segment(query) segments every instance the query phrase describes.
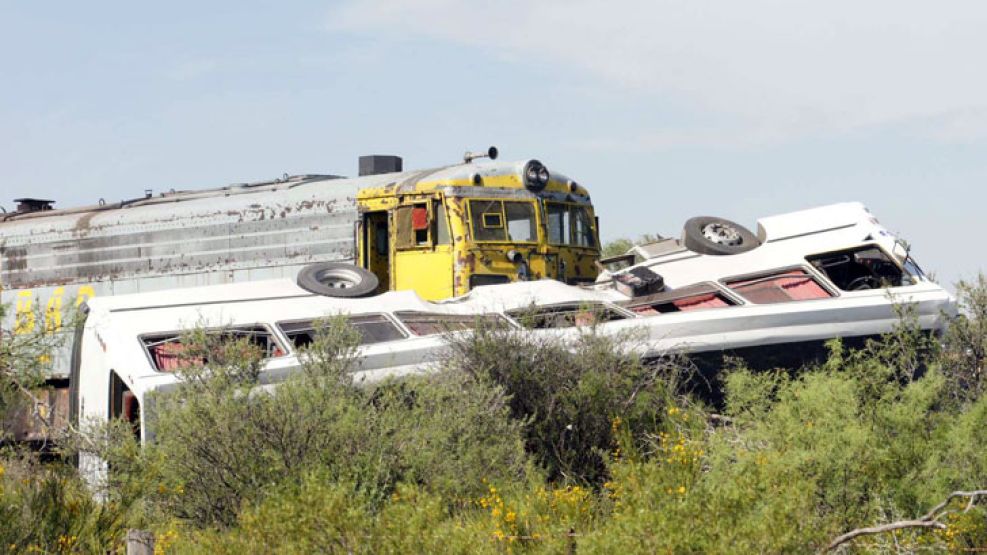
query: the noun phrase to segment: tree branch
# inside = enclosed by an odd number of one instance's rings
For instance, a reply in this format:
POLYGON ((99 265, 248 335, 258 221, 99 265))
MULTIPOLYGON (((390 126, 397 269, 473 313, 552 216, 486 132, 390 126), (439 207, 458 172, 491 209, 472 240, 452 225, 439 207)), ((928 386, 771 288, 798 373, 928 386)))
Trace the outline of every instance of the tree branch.
POLYGON ((943 501, 934 507, 926 514, 919 519, 898 521, 882 525, 855 529, 832 540, 824 551, 831 551, 841 545, 861 536, 878 534, 906 528, 927 528, 944 529, 948 527, 939 520, 951 512, 945 510, 954 499, 961 498, 969 499, 963 512, 967 512, 972 509, 978 497, 987 496, 987 489, 983 490, 963 491, 954 491, 943 501))

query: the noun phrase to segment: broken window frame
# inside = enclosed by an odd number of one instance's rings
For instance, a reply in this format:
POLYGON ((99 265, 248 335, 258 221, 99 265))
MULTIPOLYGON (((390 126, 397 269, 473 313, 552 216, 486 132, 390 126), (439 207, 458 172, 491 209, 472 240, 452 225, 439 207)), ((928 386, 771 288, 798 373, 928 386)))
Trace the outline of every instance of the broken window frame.
POLYGON ((645 317, 680 312, 690 312, 700 310, 707 310, 736 307, 746 303, 734 293, 714 282, 702 282, 660 292, 621 303, 621 307, 639 316, 645 317), (708 306, 689 308, 676 304, 684 301, 706 296, 710 296, 719 300, 725 304, 721 306, 708 306))
MULTIPOLYGON (((350 326, 354 327, 361 337, 359 344, 360 346, 377 344, 403 340, 408 337, 407 332, 385 313, 368 313, 364 314, 346 315, 347 322, 350 326), (360 327, 366 324, 386 324, 390 326, 391 331, 396 332, 396 337, 381 339, 372 338, 369 341, 367 335, 363 333, 360 327)), ((300 346, 294 339, 292 335, 310 332, 311 339, 306 345, 314 341, 318 330, 316 325, 317 319, 294 320, 278 321, 275 325, 295 353, 306 347, 300 346), (290 331, 285 328, 289 326, 304 326, 306 327, 290 331)))
POLYGON ((582 302, 559 303, 548 305, 534 305, 505 312, 507 316, 517 323, 522 329, 563 329, 577 327, 593 326, 604 323, 635 318, 634 314, 626 311, 615 305, 600 301, 586 301, 582 302), (592 320, 579 321, 581 315, 588 315, 592 320), (599 316, 605 314, 609 317, 603 319, 599 316))
POLYGON ((775 269, 768 271, 725 278, 720 280, 720 284, 742 299, 748 304, 757 305, 781 304, 789 302, 800 302, 829 299, 839 296, 839 292, 833 289, 825 279, 809 267, 799 265, 775 269), (782 285, 778 287, 788 298, 784 300, 762 301, 755 300, 750 294, 745 294, 743 290, 736 287, 748 287, 786 278, 792 279, 807 278, 826 294, 826 297, 816 297, 801 299, 791 298, 782 285))
POLYGON ((129 423, 136 438, 140 443, 141 437, 141 429, 142 409, 140 401, 114 369, 109 370, 109 390, 107 412, 108 420, 122 419, 129 423))
MULTIPOLYGON (((204 331, 208 334, 224 335, 233 332, 252 330, 255 335, 262 335, 268 337, 268 345, 261 348, 264 352, 263 361, 287 356, 289 352, 276 333, 267 324, 257 323, 213 328, 209 328, 204 331), (258 333, 258 329, 263 331, 258 333)), ((161 332, 140 335, 138 339, 152 369, 161 373, 172 373, 184 365, 180 364, 169 369, 162 369, 153 351, 153 347, 166 344, 171 344, 180 347, 184 336, 188 333, 188 329, 179 331, 161 332)), ((243 334, 236 337, 237 339, 249 335, 243 334)), ((203 366, 209 361, 202 361, 203 366)))
POLYGON ((921 276, 921 270, 912 262, 918 273, 910 270, 907 264, 903 265, 898 259, 875 242, 848 248, 809 255, 805 257, 807 263, 826 278, 836 289, 842 292, 853 292, 907 286, 918 282, 921 276), (896 279, 889 279, 868 265, 855 260, 855 255, 859 253, 874 250, 881 255, 880 262, 894 269, 898 274, 896 279), (867 274, 856 275, 848 279, 844 279, 827 269, 841 264, 852 264, 865 270, 867 274), (847 288, 854 281, 869 278, 878 283, 879 287, 855 288, 847 288), (834 258, 846 255, 848 261, 825 264, 821 263, 829 258, 834 258))
POLYGON ((478 322, 496 327, 501 326, 510 326, 510 321, 497 313, 469 314, 450 314, 411 310, 395 311, 393 315, 413 336, 421 337, 473 330, 477 327, 478 322), (430 326, 428 331, 419 331, 419 326, 430 326))
POLYGON ((394 223, 395 250, 410 250, 434 247, 436 233, 434 229, 436 225, 432 202, 428 199, 416 199, 405 204, 395 207, 393 219, 394 223), (428 221, 425 227, 417 230, 413 228, 414 214, 415 209, 425 209, 428 221))

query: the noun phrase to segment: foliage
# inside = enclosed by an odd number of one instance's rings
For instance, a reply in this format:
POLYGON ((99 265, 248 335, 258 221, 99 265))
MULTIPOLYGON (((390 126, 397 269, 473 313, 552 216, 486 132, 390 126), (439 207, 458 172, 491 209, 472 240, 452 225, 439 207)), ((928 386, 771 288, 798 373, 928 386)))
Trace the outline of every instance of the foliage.
MULTIPOLYGON (((143 527, 156 532, 159 553, 250 553, 254 552, 407 553, 812 552, 850 529, 922 516, 953 491, 987 487, 987 399, 983 393, 981 348, 987 341, 987 282, 960 288, 965 315, 939 344, 916 327, 905 306, 897 331, 859 351, 832 341, 828 359, 814 367, 755 373, 739 364, 722 372, 722 415, 683 391, 683 367, 679 359, 641 361, 628 354, 631 337, 610 339, 575 329, 563 340, 533 339, 531 335, 494 327, 452 337, 452 348, 439 373, 371 384, 353 382, 354 333, 337 320, 329 321, 300 371, 275 388, 260 388, 260 353, 249 345, 191 331, 182 386, 145 408, 157 432, 148 448, 139 448, 128 425, 118 422, 80 439, 86 448, 104 456, 112 469, 100 502, 94 501, 68 466, 7 453, 0 458, 0 549, 57 552, 94 552, 118 548, 126 527, 143 527)), ((987 543, 987 499, 969 508, 957 501, 946 507, 945 530, 911 529, 858 538, 840 550, 904 552, 983 549, 987 543)))
POLYGON ((352 381, 355 332, 338 319, 330 321, 308 352, 301 370, 273 389, 264 389, 259 380, 260 353, 248 344, 196 331, 186 339, 188 360, 210 362, 185 366, 179 373, 183 384, 175 393, 158 396, 152 401, 154 442, 141 452, 126 449, 135 442, 124 439, 103 449, 117 476, 109 488, 118 494, 132 483, 143 484, 156 512, 199 525, 232 525, 242 504, 257 501, 282 486, 295 484, 313 469, 329 481, 350 483, 374 507, 391 494, 398 483, 418 484, 454 503, 482 487, 482 476, 515 479, 525 473, 527 460, 522 449, 519 423, 507 418, 507 400, 501 389, 448 373, 361 386, 352 381))
POLYGON ((448 372, 465 374, 483 383, 493 383, 507 391, 512 418, 528 424, 524 427, 526 449, 548 472, 550 479, 597 485, 606 480, 606 455, 616 444, 612 420, 619 416, 633 434, 654 429, 661 421, 665 409, 675 402, 683 372, 684 360, 672 357, 652 361, 648 364, 627 352, 626 345, 633 337, 612 339, 595 333, 593 329, 579 333, 567 341, 547 337, 534 338, 520 330, 480 326, 474 334, 454 339, 452 353, 446 365, 448 372))
POLYGON ((950 394, 961 400, 968 400, 982 397, 987 387, 987 278, 981 273, 975 282, 960 281, 956 286, 959 307, 961 313, 951 324, 944 337, 944 363, 950 385, 950 394))
POLYGON ((660 235, 644 234, 634 240, 623 238, 618 238, 603 245, 601 256, 604 258, 625 254, 628 250, 634 246, 658 241, 662 238, 660 235))
MULTIPOLYGON (((40 425, 44 423, 43 414, 37 411, 41 405, 37 388, 44 382, 44 372, 51 360, 51 355, 64 339, 64 336, 43 330, 29 333, 19 333, 15 325, 15 329, 0 328, 0 443, 10 439, 11 430, 17 423, 37 419, 40 425)), ((0 304, 0 322, 4 321, 10 307, 0 304)), ((42 321, 44 313, 21 315, 20 316, 42 321)))
POLYGON ((0 453, 0 551, 7 553, 26 552, 53 553, 97 553, 120 545, 126 529, 126 515, 129 508, 115 503, 102 504, 95 501, 79 479, 74 468, 62 463, 41 464, 35 455, 8 451, 0 453))

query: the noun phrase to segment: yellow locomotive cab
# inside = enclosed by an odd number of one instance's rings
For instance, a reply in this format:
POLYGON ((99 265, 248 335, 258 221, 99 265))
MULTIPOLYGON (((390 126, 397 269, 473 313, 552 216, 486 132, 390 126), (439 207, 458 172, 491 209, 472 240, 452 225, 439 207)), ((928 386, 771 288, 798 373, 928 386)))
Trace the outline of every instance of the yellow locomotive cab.
POLYGON ((549 278, 571 283, 590 282, 595 279, 600 251, 595 215, 586 189, 562 175, 550 172, 537 159, 514 163, 469 163, 411 175, 382 186, 358 191, 358 264, 374 273, 380 281, 379 290, 414 290, 428 300, 465 294, 474 286, 549 278))

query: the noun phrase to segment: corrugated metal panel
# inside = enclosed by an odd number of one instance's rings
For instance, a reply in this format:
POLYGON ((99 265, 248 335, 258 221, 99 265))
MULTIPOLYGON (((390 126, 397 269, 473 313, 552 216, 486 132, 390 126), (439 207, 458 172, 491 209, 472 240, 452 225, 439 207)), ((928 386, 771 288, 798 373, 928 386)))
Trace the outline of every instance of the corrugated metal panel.
POLYGON ((292 265, 319 260, 351 260, 353 256, 353 226, 357 216, 355 198, 357 187, 356 180, 334 180, 304 184, 292 189, 262 192, 250 195, 221 196, 99 212, 37 218, 0 224, 1 255, 0 279, 5 289, 31 289, 50 285, 111 282, 164 275, 180 275, 234 269, 292 265))

